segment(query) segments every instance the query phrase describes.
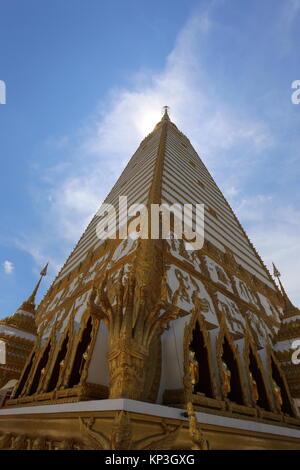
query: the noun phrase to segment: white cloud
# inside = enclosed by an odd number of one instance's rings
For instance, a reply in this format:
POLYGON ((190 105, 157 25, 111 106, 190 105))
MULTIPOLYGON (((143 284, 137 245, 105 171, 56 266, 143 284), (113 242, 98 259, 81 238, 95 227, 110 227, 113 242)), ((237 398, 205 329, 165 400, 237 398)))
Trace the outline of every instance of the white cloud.
POLYGON ((5 274, 9 275, 13 273, 14 269, 14 265, 13 262, 9 261, 10 260, 5 260, 2 264, 5 274))
POLYGON ((224 187, 223 192, 224 196, 227 197, 236 197, 240 192, 240 190, 236 187, 232 185, 230 186, 224 187))
POLYGON ((202 151, 211 168, 229 166, 235 169, 235 179, 239 178, 239 172, 246 172, 255 161, 255 156, 272 144, 272 138, 263 121, 243 118, 238 111, 222 101, 222 91, 218 92, 213 87, 211 78, 205 75, 201 62, 202 49, 214 24, 208 13, 193 17, 183 29, 177 39, 173 50, 166 60, 166 64, 162 73, 137 72, 132 89, 112 89, 105 103, 100 103, 97 112, 87 120, 85 128, 81 130, 82 139, 77 155, 72 154, 73 166, 64 168, 64 178, 53 185, 49 199, 51 220, 55 220, 58 236, 73 242, 81 235, 83 228, 113 185, 130 157, 140 142, 153 128, 160 119, 163 104, 171 107, 171 117, 181 130, 186 133, 196 147, 202 151), (245 154, 229 153, 230 149, 247 148, 247 152, 252 152, 251 159, 245 154), (219 155, 223 152, 221 162, 219 155))
POLYGON ((45 280, 46 284, 50 280, 50 276, 54 276, 60 270, 63 258, 62 257, 62 250, 59 249, 59 241, 58 244, 56 239, 52 246, 49 240, 46 240, 37 233, 29 236, 24 235, 14 240, 16 247, 30 254, 34 260, 36 264, 36 274, 38 275, 42 268, 48 263, 49 263, 46 281, 45 280))
MULTIPOLYGON (((239 199, 242 193, 242 177, 256 170, 255 164, 262 159, 265 151, 273 145, 273 138, 266 124, 257 119, 249 118, 238 109, 225 102, 221 90, 215 90, 213 77, 206 75, 202 60, 202 51, 214 30, 215 24, 210 15, 206 13, 195 17, 187 23, 179 35, 173 50, 167 58, 164 69, 159 73, 148 71, 138 71, 130 89, 113 89, 105 101, 100 103, 94 115, 90 116, 80 134, 81 141, 77 151, 65 162, 52 169, 47 169, 47 182, 51 184, 48 198, 49 206, 40 235, 29 236, 19 242, 34 258, 40 266, 50 259, 53 273, 65 259, 72 245, 77 241, 89 219, 97 209, 139 143, 160 119, 162 106, 169 105, 171 109, 171 118, 189 138, 211 170, 220 174, 218 182, 224 185, 225 192, 233 201, 233 207, 238 207, 238 213, 249 228, 250 235, 262 256, 269 264, 273 260, 286 275, 287 284, 292 296, 300 303, 294 259, 299 257, 300 249, 296 234, 300 227, 292 226, 293 208, 288 211, 278 208, 274 211, 273 195, 239 199)), ((54 141, 62 145, 70 142, 70 138, 65 136, 54 141)))
POLYGON ((272 263, 273 261, 283 276, 281 279, 289 296, 296 305, 300 307, 299 278, 300 254, 300 211, 293 206, 285 204, 273 195, 258 195, 254 197, 245 198, 238 204, 237 200, 234 205, 237 208, 236 213, 241 221, 247 229, 250 238, 260 254, 261 254, 264 262, 272 271, 272 263))

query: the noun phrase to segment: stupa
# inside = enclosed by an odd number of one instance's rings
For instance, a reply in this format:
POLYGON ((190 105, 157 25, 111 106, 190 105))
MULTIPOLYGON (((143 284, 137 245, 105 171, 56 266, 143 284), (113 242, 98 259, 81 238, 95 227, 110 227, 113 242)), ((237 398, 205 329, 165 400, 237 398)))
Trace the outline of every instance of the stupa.
MULTIPOLYGON (((93 218, 35 312, 38 331, 36 343, 28 359, 13 396, 0 411, 0 448, 53 449, 300 449, 300 422, 293 394, 296 389, 289 386, 276 346, 286 315, 286 300, 211 175, 187 138, 170 119, 166 107, 162 119, 141 143, 104 202, 114 206, 120 232, 130 222, 129 237, 99 239, 99 211, 93 218), (133 204, 149 208, 165 203, 169 205, 204 204, 204 242, 201 249, 190 249, 189 239, 177 237, 174 217, 170 226, 169 237, 143 237, 140 232, 141 213, 132 211, 133 204), (129 216, 119 210, 119 196, 127 197, 129 216)), ((195 214, 193 209, 191 219, 193 226, 195 214)))

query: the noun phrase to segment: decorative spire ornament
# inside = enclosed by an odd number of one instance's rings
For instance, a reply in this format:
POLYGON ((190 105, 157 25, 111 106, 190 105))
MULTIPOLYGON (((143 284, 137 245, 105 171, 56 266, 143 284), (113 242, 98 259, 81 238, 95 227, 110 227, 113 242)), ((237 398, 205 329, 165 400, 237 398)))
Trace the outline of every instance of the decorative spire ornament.
POLYGON ((42 278, 47 275, 48 264, 50 263, 47 263, 40 273, 40 278, 35 287, 32 293, 28 299, 23 304, 23 306, 27 306, 30 305, 34 307, 35 307, 35 298, 40 285, 42 278))
POLYGON ((274 277, 278 278, 282 275, 281 274, 277 268, 276 267, 274 263, 272 263, 273 267, 273 273, 274 277))
POLYGON ((285 305, 285 314, 289 314, 289 315, 293 313, 298 314, 299 310, 297 307, 295 307, 289 298, 280 280, 281 274, 277 268, 276 267, 274 263, 272 263, 273 265, 273 273, 274 277, 276 277, 280 286, 280 288, 282 295, 284 299, 285 305))
POLYGON ((163 106, 163 115, 162 120, 168 120, 168 121, 170 120, 169 115, 169 108, 170 110, 169 106, 165 105, 167 106, 163 106))

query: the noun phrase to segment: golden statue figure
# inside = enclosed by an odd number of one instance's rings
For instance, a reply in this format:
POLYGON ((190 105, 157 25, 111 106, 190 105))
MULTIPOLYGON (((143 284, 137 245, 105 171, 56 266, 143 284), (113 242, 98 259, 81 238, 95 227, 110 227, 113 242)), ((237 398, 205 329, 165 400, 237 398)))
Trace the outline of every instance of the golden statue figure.
POLYGON ((17 435, 13 440, 12 444, 10 448, 12 450, 27 450, 27 437, 23 435, 17 435))
POLYGON ((80 364, 79 370, 79 374, 82 374, 84 366, 85 366, 88 356, 88 347, 84 353, 83 353, 80 364))
POLYGON ((257 384, 256 380, 253 377, 252 373, 250 371, 250 381, 252 393, 252 396, 255 403, 256 404, 259 398, 258 387, 257 389, 257 384))
POLYGON ((273 386, 275 397, 276 403, 279 410, 281 411, 281 409, 283 402, 282 397, 281 390, 277 383, 276 383, 274 379, 272 379, 273 386))
POLYGON ((199 367, 198 362, 195 357, 195 353, 194 351, 190 349, 189 352, 189 372, 191 383, 194 387, 198 382, 199 380, 199 367))
POLYGON ((42 437, 37 437, 37 438, 33 440, 32 446, 32 450, 47 450, 47 445, 45 439, 42 437))
POLYGON ((231 372, 228 367, 226 363, 223 360, 222 363, 222 377, 224 388, 226 398, 227 396, 231 390, 231 383, 230 385, 231 379, 231 372))

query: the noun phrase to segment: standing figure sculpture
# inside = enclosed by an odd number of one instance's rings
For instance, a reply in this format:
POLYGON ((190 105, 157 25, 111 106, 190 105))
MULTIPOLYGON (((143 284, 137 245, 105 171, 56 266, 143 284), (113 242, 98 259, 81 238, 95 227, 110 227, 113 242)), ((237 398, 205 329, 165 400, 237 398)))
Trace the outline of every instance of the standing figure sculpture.
POLYGON ((281 411, 282 406, 283 402, 282 397, 281 390, 280 388, 274 379, 272 379, 273 386, 275 397, 276 404, 279 411, 281 411))
POLYGON ((228 367, 226 363, 222 359, 222 369, 221 374, 222 372, 223 387, 225 398, 227 397, 231 390, 231 372, 228 367))
POLYGON ((198 362, 195 357, 195 353, 191 348, 189 351, 189 369, 190 381, 193 389, 195 386, 199 381, 199 366, 198 362))
POLYGON ((253 377, 252 373, 250 371, 250 381, 252 393, 252 396, 255 403, 256 404, 259 398, 259 396, 257 384, 256 380, 253 377))
POLYGON ((192 394, 195 386, 199 381, 199 366, 198 362, 195 357, 195 351, 190 348, 189 351, 189 366, 188 371, 187 394, 187 415, 189 422, 189 430, 191 441, 191 450, 209 450, 209 443, 204 437, 199 424, 194 410, 192 394))

